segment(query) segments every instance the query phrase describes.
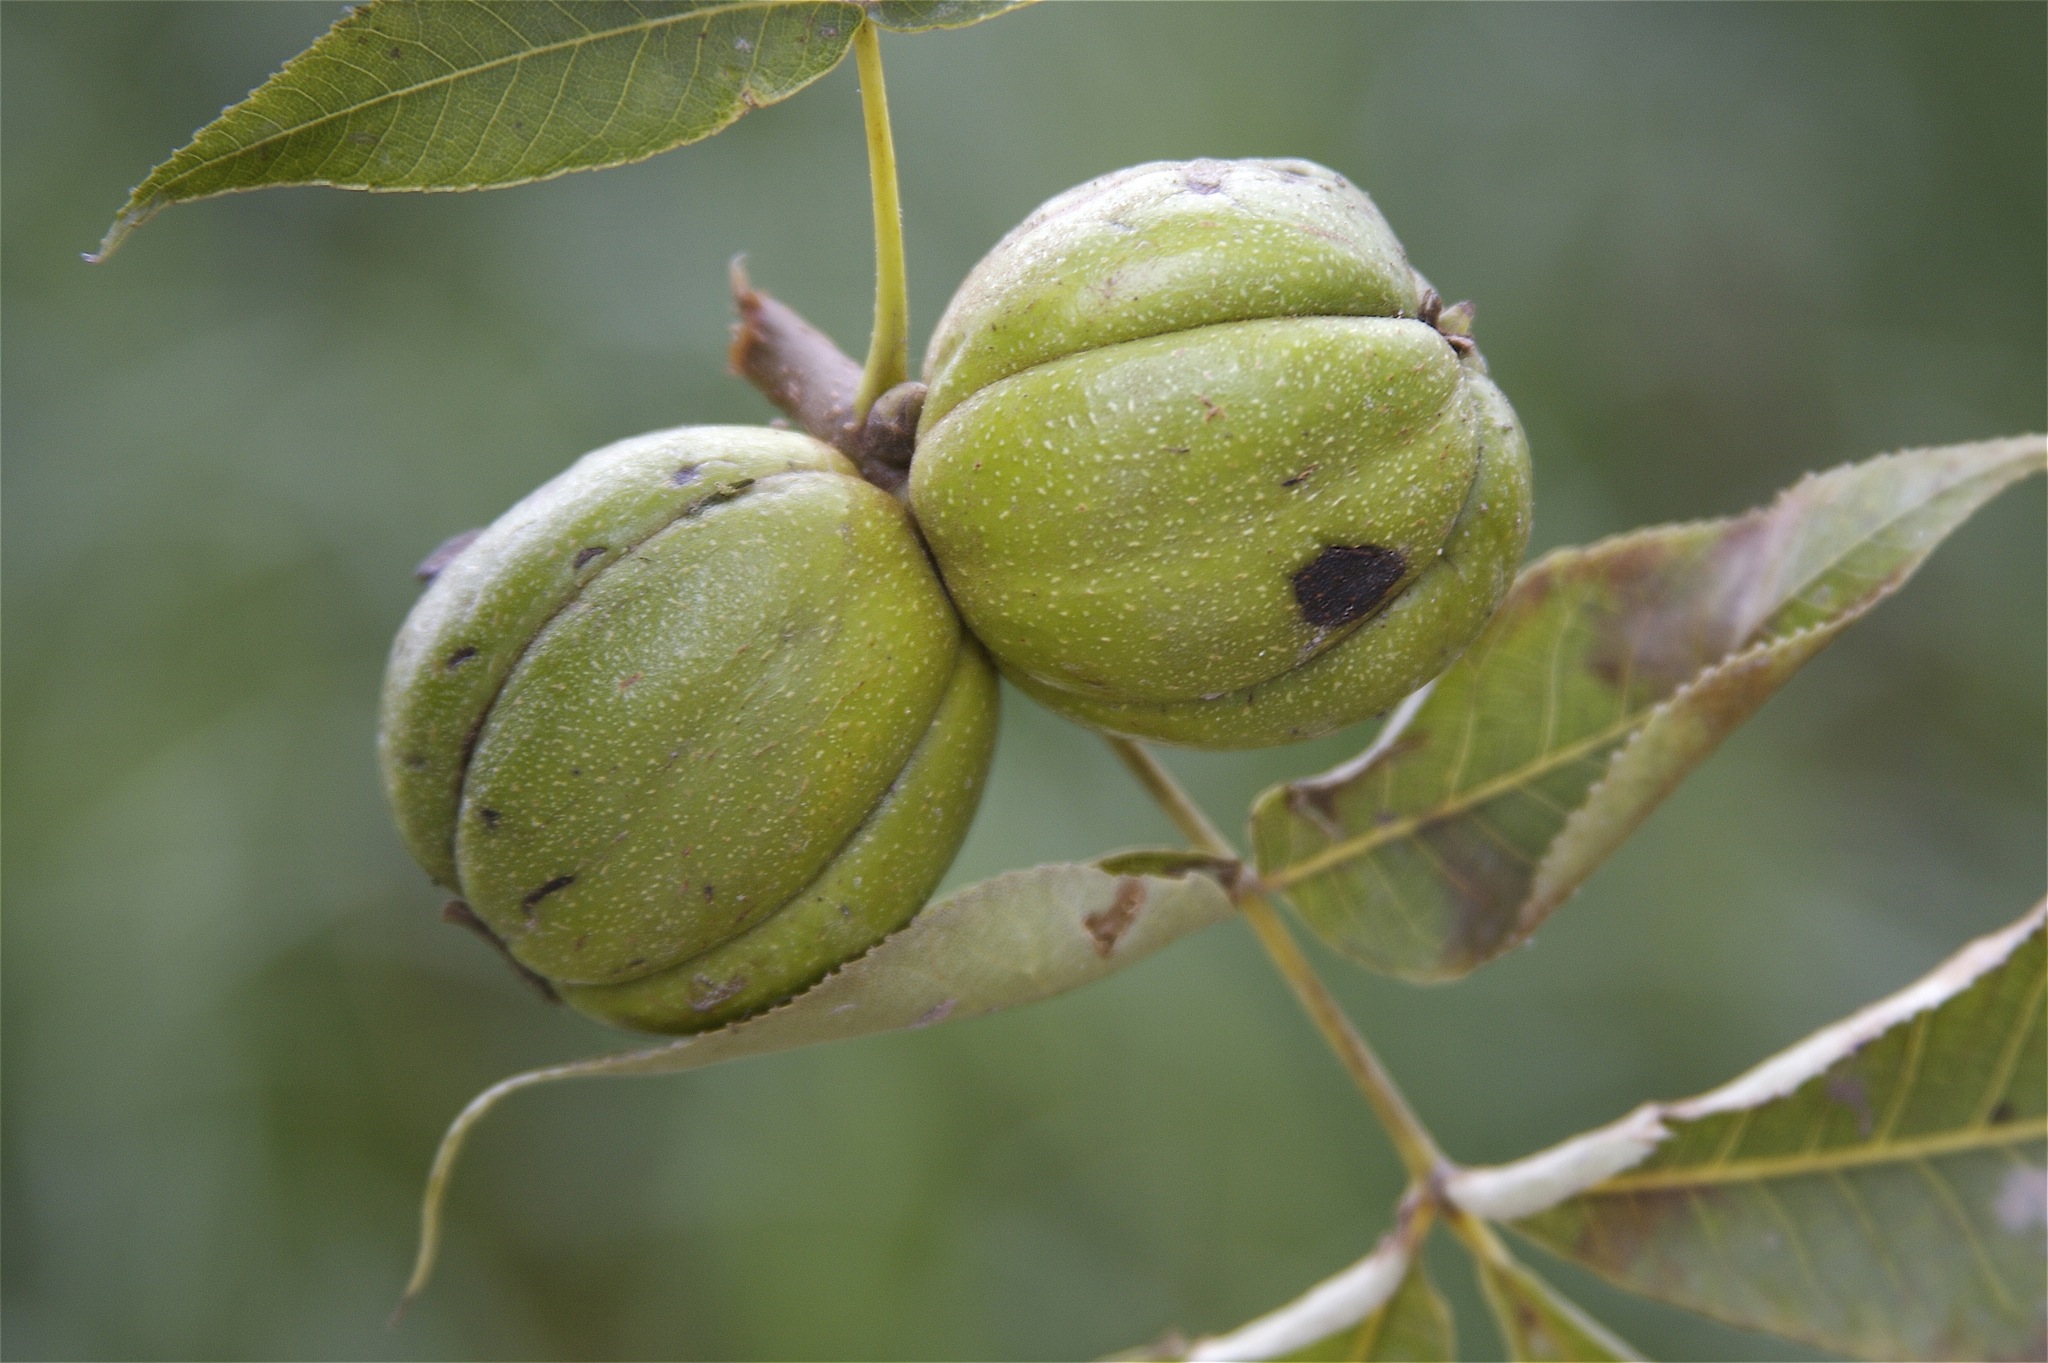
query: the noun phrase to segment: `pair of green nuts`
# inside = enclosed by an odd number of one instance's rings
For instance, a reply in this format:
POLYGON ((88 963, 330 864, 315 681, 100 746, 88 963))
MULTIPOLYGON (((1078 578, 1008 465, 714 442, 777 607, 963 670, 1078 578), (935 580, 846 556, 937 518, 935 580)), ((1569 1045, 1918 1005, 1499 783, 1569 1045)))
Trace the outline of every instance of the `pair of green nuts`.
POLYGON ((1469 338, 1469 312, 1443 308, 1368 197, 1335 172, 1293 160, 1138 165, 1056 196, 1006 237, 963 282, 932 338, 905 506, 823 441, 771 428, 687 427, 626 440, 591 453, 517 505, 442 565, 396 639, 385 683, 380 738, 383 778, 409 850, 461 899, 451 907, 546 987, 587 1014, 637 1030, 691 1034, 787 1000, 910 920, 942 877, 971 823, 995 744, 998 671, 1055 712, 1102 731, 1202 748, 1263 747, 1311 737, 1381 712, 1443 669, 1478 631, 1505 591, 1528 538, 1529 468, 1523 433, 1469 338))

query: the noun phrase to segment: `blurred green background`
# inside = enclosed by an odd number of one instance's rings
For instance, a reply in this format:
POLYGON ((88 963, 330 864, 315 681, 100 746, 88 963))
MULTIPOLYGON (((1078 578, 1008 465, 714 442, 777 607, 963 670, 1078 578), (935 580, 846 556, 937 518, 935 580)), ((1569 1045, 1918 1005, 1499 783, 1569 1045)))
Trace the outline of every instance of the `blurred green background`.
MULTIPOLYGON (((567 1086, 519 1098, 482 1132, 456 1182, 441 1280, 399 1330, 384 1326, 413 1246, 415 1196, 434 1138, 462 1100, 507 1071, 615 1047, 617 1037, 535 999, 438 909, 386 822, 372 768, 373 701, 386 642, 414 596, 410 567, 445 534, 482 523, 585 449, 646 428, 771 414, 723 365, 729 256, 859 351, 870 304, 871 248, 851 64, 710 142, 622 170, 468 197, 277 191, 169 211, 102 268, 80 264, 133 181, 337 17, 329 5, 4 6, 5 1353, 12 1358, 1090 1357, 1179 1328, 1211 1332, 1271 1307, 1370 1247, 1400 1186, 1388 1147, 1240 928, 1227 924, 1095 989, 1002 1017, 659 1080, 567 1086)), ((956 281, 996 237, 1052 192, 1124 164, 1162 157, 1284 155, 1319 159, 1367 186, 1445 296, 1478 300, 1478 334, 1537 454, 1537 549, 1656 521, 1739 511, 1805 471, 1890 448, 2041 428, 2044 415, 2044 9, 2038 5, 1652 8, 1058 4, 958 33, 887 39, 919 344, 956 281)), ((1920 971, 2037 898, 2044 885, 2044 496, 2038 479, 1993 506, 1729 744, 1536 940, 1461 986, 1418 991, 1324 958, 1330 976, 1455 1156, 1506 1159, 1655 1097, 1700 1090, 1920 971)), ((1012 696, 994 783, 953 881, 1168 836, 1098 743, 1012 696)), ((1788 1346, 1635 1301, 1539 1258, 1558 1283, 1654 1357, 1786 1358, 1788 1346)), ((1228 824, 1264 783, 1348 756, 1370 730, 1299 749, 1173 761, 1228 824)), ((1438 1250, 1471 1357, 1499 1356, 1456 1255, 1438 1250)))

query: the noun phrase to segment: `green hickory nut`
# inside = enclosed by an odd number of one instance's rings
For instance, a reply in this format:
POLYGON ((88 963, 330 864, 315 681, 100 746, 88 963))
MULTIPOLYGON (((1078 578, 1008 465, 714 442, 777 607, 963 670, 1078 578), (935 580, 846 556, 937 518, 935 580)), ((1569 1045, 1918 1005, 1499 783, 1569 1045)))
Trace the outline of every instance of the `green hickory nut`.
POLYGON ((1468 336, 1469 307, 1443 309, 1369 198, 1337 173, 1301 160, 1141 164, 1049 200, 977 264, 942 316, 924 362, 929 385, 909 484, 912 506, 957 606, 1008 677, 1055 711, 1101 730, 1200 748, 1258 747, 1308 738, 1384 711, 1446 667, 1481 628, 1508 586, 1527 543, 1530 495, 1526 438, 1468 336))
POLYGON ((902 505, 866 482, 835 449, 802 434, 752 427, 693 427, 640 435, 593 452, 522 501, 441 566, 395 640, 384 687, 379 748, 384 783, 407 847, 433 878, 461 895, 455 914, 484 928, 516 962, 581 1011, 628 1028, 673 1034, 706 1030, 788 999, 913 917, 946 870, 970 824, 992 755, 998 708, 994 669, 959 623, 902 505))

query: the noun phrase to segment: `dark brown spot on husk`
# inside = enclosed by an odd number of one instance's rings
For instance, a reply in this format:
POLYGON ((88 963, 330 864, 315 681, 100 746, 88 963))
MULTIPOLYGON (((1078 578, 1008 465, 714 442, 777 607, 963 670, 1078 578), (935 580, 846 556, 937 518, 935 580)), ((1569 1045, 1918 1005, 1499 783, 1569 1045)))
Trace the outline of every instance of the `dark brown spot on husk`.
POLYGON ((700 467, 694 464, 679 467, 670 477, 669 481, 675 486, 685 486, 697 480, 701 475, 700 467))
POLYGON ((525 896, 521 904, 529 918, 534 917, 536 908, 540 901, 552 894, 573 884, 576 878, 572 873, 555 877, 525 896))
POLYGON ((451 671, 477 656, 478 650, 472 646, 464 646, 453 653, 445 660, 444 668, 451 671))
POLYGON ((1407 571, 1405 557, 1397 550, 1368 544, 1329 546, 1293 576, 1293 590, 1304 620, 1313 627, 1330 628, 1348 624, 1374 612, 1407 571))
POLYGON ((479 808, 479 816, 487 828, 495 828, 499 822, 501 815, 498 810, 487 808, 479 808))
POLYGON ((1132 877, 1120 878, 1112 902, 1103 909, 1084 916, 1083 925, 1088 932, 1097 956, 1108 958, 1121 938, 1133 924, 1145 900, 1147 892, 1143 881, 1132 877))
POLYGON ((681 513, 681 519, 691 519, 701 515, 707 510, 733 500, 755 484, 755 479, 749 477, 735 480, 726 486, 718 488, 694 503, 684 508, 681 513))
POLYGON ((578 551, 573 561, 573 567, 578 570, 582 569, 591 561, 607 552, 608 546, 595 545, 586 547, 578 551))

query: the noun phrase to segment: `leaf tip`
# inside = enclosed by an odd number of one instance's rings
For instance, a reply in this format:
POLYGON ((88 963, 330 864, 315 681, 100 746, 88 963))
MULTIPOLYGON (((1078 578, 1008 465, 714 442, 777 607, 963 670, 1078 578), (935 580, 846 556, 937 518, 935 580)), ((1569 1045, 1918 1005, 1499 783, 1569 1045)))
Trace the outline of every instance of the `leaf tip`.
POLYGON ((132 232, 154 215, 160 206, 160 200, 138 201, 132 198, 107 230, 97 251, 81 253, 84 261, 89 264, 102 264, 121 246, 132 232))

